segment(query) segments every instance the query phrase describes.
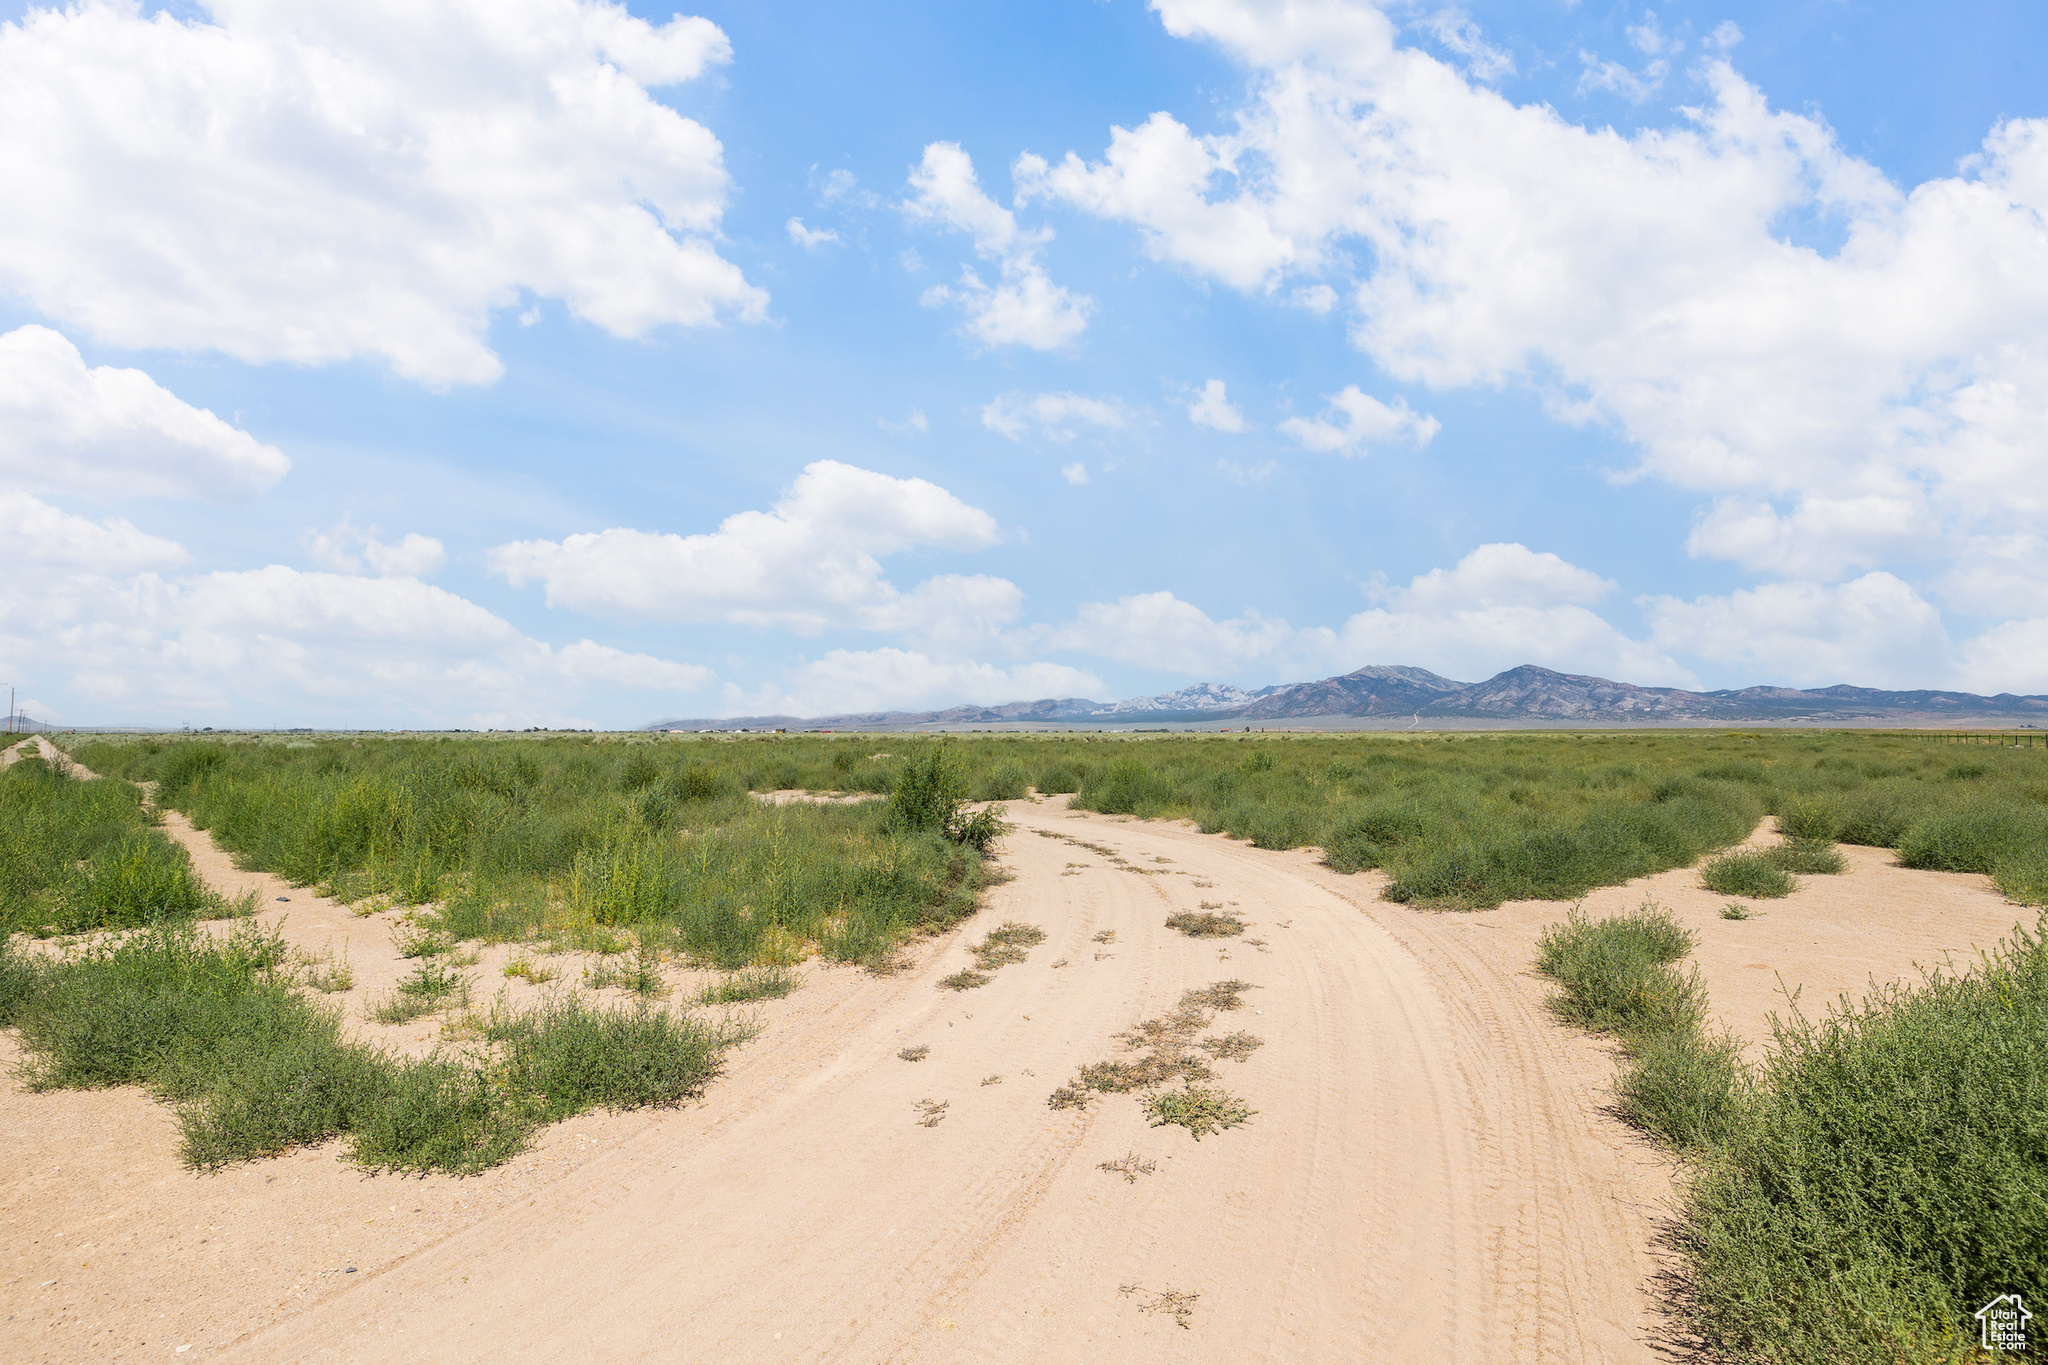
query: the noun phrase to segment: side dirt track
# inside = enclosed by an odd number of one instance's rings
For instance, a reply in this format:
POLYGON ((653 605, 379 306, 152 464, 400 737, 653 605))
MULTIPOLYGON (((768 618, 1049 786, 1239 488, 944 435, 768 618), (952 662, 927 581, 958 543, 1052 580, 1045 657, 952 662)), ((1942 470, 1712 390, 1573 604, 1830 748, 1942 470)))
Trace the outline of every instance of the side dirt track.
MULTIPOLYGON (((169 1114, 135 1092, 23 1095, 10 1083, 0 1109, 0 1229, 12 1246, 0 1288, 8 1359, 152 1358, 222 1352, 241 1360, 1089 1361, 1660 1360, 1652 1244, 1673 1186, 1669 1160, 1603 1111, 1614 1066, 1606 1045, 1555 1024, 1530 965, 1536 935, 1563 907, 1529 902, 1471 915, 1437 915, 1377 900, 1380 878, 1331 873, 1306 852, 1269 853, 1177 825, 1080 815, 1057 801, 1011 804, 1001 861, 1016 874, 971 924, 891 979, 814 968, 798 994, 759 1009, 765 1028, 702 1103, 680 1111, 588 1116, 553 1127, 516 1165, 465 1181, 360 1176, 324 1148, 201 1178, 177 1169, 169 1114), (1084 1111, 1049 1109, 1046 1096, 1087 1063, 1121 1055, 1116 1035, 1196 988, 1234 977, 1257 987, 1213 1026, 1264 1040, 1247 1062, 1219 1061, 1217 1081, 1258 1111, 1249 1124, 1194 1141, 1179 1127, 1149 1128, 1134 1096, 1102 1095, 1084 1111), (981 988, 954 994, 934 984, 969 963, 967 943, 1007 919, 1039 926, 1048 938, 981 988), (1243 938, 1188 939, 1162 922, 1208 901, 1250 922, 1243 938), (1128 1181, 1097 1166, 1131 1153, 1157 1167, 1128 1181), (1161 1295, 1196 1295, 1179 1326, 1161 1295)), ((1596 916, 1655 898, 1703 936, 1696 954, 1717 1014, 1747 1040, 1761 1039, 1781 975, 1808 1007, 2006 933, 2022 916, 1979 877, 1903 871, 1878 850, 1847 849, 1852 868, 1734 923, 1686 870, 1594 894, 1596 916)), ((351 934, 361 999, 398 975, 384 925, 228 865, 206 836, 172 823, 220 888, 289 896, 287 934, 315 953, 351 934)), ((427 1045, 424 1022, 388 1041, 427 1045)))

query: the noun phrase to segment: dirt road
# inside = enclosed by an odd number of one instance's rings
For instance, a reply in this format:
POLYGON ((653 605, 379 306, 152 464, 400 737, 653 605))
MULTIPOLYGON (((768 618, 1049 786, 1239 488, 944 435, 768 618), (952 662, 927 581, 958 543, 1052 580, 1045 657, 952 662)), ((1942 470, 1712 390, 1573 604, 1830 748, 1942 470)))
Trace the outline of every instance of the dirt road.
POLYGON ((1466 1359, 1645 1360, 1647 1235, 1667 1180, 1659 1158, 1597 1112, 1608 1066, 1598 1049, 1540 1018, 1536 992, 1507 985, 1526 965, 1435 941, 1411 914, 1326 885, 1308 856, 1263 853, 1180 827, 1079 818, 1050 803, 1014 806, 1006 856, 1018 880, 997 890, 977 929, 1011 918, 1042 927, 1048 940, 976 991, 934 989, 967 955, 958 945, 903 977, 873 984, 811 1028, 747 1057, 702 1106, 626 1142, 531 1205, 505 1208, 235 1345, 234 1357, 253 1360, 641 1359, 704 1361, 1037 1361, 1466 1359), (1265 1040, 1247 1062, 1222 1062, 1223 1082, 1259 1111, 1248 1125, 1194 1141, 1181 1127, 1147 1128, 1135 1099, 1106 1095, 1085 1113, 1051 1111, 1046 1097, 1082 1064, 1118 1054, 1114 1034, 1173 1005, 1182 991, 1231 977, 1254 983, 1245 1008, 1218 1021, 1265 1040), (1163 927, 1169 912, 1226 902, 1263 942, 1190 940, 1163 927), (1158 1168, 1130 1183, 1098 1164, 1133 1152, 1158 1168), (1198 1294, 1180 1327, 1165 1294, 1198 1294), (934 1127, 919 1124, 920 1100, 947 1104, 934 1127), (1122 867, 1070 838, 1117 849, 1122 867))

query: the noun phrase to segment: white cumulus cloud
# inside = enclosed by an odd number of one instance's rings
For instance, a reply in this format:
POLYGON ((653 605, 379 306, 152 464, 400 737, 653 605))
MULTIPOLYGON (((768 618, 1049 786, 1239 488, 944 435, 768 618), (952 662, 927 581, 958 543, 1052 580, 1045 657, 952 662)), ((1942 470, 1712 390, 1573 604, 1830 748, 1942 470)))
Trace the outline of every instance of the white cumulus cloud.
POLYGON ((214 349, 247 361, 319 364, 365 356, 430 385, 492 381, 502 368, 485 339, 491 315, 530 295, 560 298, 575 315, 619 336, 763 315, 766 296, 716 250, 728 182, 718 138, 649 95, 729 59, 729 41, 708 20, 678 16, 657 27, 604 0, 220 0, 153 12, 124 0, 82 0, 64 9, 32 9, 0 31, 0 284, 76 331, 125 348, 214 349))
POLYGON ((1247 429, 1242 411, 1228 400, 1225 382, 1220 379, 1209 379, 1187 406, 1189 420, 1195 425, 1225 433, 1240 433, 1247 429))
POLYGON ((446 563, 445 549, 440 540, 413 532, 392 543, 382 541, 379 527, 357 528, 346 518, 328 531, 308 530, 301 538, 315 564, 340 573, 358 573, 366 566, 377 576, 429 578, 446 563))
POLYGON ((1525 663, 1652 684, 1690 686, 1694 676, 1656 646, 1629 638, 1590 607, 1614 587, 1596 574, 1516 543, 1479 546, 1452 568, 1431 570, 1398 587, 1381 587, 1376 595, 1386 604, 1358 612, 1336 627, 1301 627, 1251 611, 1220 621, 1167 591, 1084 605, 1071 621, 1042 635, 1051 645, 1193 676, 1253 676, 1300 679, 1347 671, 1366 664, 1400 663, 1421 666, 1451 677, 1474 681, 1525 663))
POLYGON ((930 143, 909 180, 914 193, 902 206, 913 219, 940 224, 970 234, 977 254, 998 265, 998 283, 986 284, 971 267, 964 267, 957 283, 931 287, 922 297, 927 306, 958 305, 966 312, 966 332, 988 346, 1016 345, 1052 351, 1068 344, 1085 330, 1093 301, 1052 282, 1038 256, 1052 236, 1051 229, 1020 229, 1011 210, 999 206, 980 186, 970 158, 956 143, 930 143))
POLYGON ((1016 441, 1031 433, 1060 444, 1070 443, 1084 426, 1104 430, 1122 429, 1130 424, 1133 416, 1120 399, 1096 398, 1070 392, 1046 392, 1033 395, 1018 393, 1000 395, 982 408, 981 415, 983 426, 1016 441))
POLYGON ((1281 430, 1307 449, 1348 455, 1367 453, 1374 448, 1400 444, 1418 447, 1427 445, 1442 427, 1435 417, 1413 412, 1405 399, 1397 396, 1390 405, 1350 385, 1337 394, 1328 396, 1328 410, 1316 419, 1291 418, 1280 423, 1281 430))
POLYGON ((807 250, 813 250, 823 245, 840 242, 839 234, 833 230, 808 228, 799 217, 793 216, 787 220, 786 231, 791 241, 807 250))
POLYGON ((984 576, 938 575, 904 593, 886 578, 880 557, 922 547, 967 551, 995 545, 999 531, 992 517, 924 479, 899 479, 832 461, 809 464, 770 511, 747 511, 726 518, 715 532, 686 536, 623 528, 499 546, 488 554, 492 570, 517 586, 540 581, 549 604, 619 618, 777 627, 813 634, 833 627, 914 633, 947 632, 969 638, 990 632, 1017 617, 1023 594, 1006 580, 984 576))
POLYGON ((291 466, 284 454, 205 410, 189 406, 140 370, 87 366, 74 344, 54 330, 30 324, 0 336, 0 478, 13 486, 47 492, 233 499, 259 492, 276 482, 291 466))
POLYGON ((1761 680, 1803 686, 1849 683, 1868 686, 1921 686, 1948 681, 1954 656, 1938 610, 1898 577, 1879 571, 1839 584, 1784 582, 1688 601, 1666 596, 1645 600, 1654 645, 1743 669, 1761 680))

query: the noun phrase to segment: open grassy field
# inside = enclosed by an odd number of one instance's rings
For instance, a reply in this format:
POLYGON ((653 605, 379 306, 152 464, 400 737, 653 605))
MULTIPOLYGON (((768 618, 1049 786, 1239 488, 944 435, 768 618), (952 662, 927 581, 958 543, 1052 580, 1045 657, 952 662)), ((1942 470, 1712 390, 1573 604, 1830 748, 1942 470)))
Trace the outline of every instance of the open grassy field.
POLYGON ((100 742, 77 747, 77 758, 98 771, 154 785, 156 801, 185 813, 244 863, 352 901, 376 897, 437 908, 437 926, 457 940, 541 940, 578 946, 609 945, 628 935, 725 967, 787 964, 815 951, 835 960, 881 965, 911 936, 948 925, 972 908, 988 828, 948 827, 962 795, 958 779, 901 758, 871 759, 871 742, 843 741, 820 752, 785 754, 779 746, 690 745, 610 737, 603 739, 100 742), (843 805, 758 803, 748 792, 805 785, 894 794, 892 801, 843 805))

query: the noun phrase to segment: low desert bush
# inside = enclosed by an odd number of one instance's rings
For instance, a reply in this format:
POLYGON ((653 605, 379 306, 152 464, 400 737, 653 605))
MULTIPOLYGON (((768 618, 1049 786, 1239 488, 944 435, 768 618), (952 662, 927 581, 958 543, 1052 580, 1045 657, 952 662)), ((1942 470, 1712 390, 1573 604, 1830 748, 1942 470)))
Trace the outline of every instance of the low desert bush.
POLYGON ((1759 898, 1775 898, 1787 896, 1796 888, 1796 883, 1771 855, 1777 850, 1762 852, 1731 852, 1710 860, 1701 868, 1701 882, 1708 889, 1720 894, 1759 898))
POLYGON ((1932 972, 1919 986, 1881 987, 1860 1005, 1841 1004, 1820 1020, 1782 1023, 1734 1130, 1693 1182, 1684 1202, 1684 1240, 1698 1325, 1707 1343, 1729 1355, 1794 1363, 1963 1360, 1976 1339, 1970 1314, 1997 1295, 2040 1282, 2048 1264, 2048 1133, 2037 1117, 2048 1110, 2048 952, 2038 932, 2021 931, 1967 973, 1932 972))
POLYGON ((468 1172, 502 1161, 521 1148, 533 1126, 588 1109, 674 1103, 700 1091, 744 1029, 646 1010, 607 1012, 569 999, 527 1014, 493 1015, 485 1031, 492 1052, 475 1060, 403 1059, 343 1039, 338 1011, 309 1001, 294 984, 294 967, 278 933, 244 925, 225 936, 205 935, 188 926, 158 925, 117 941, 102 939, 58 960, 24 965, 16 952, 0 952, 0 1007, 19 1029, 26 1056, 23 1075, 32 1090, 136 1084, 177 1105, 184 1162, 207 1171, 342 1135, 354 1161, 371 1168, 468 1172))
POLYGON ((1838 875, 1844 872, 1846 863, 1841 851, 1827 840, 1795 838, 1762 851, 1762 857, 1773 867, 1783 872, 1806 875, 1838 875))
POLYGON ((783 966, 765 966, 745 969, 728 975, 699 994, 699 1002, 706 1004, 730 1004, 785 997, 797 989, 801 981, 795 972, 783 966))
POLYGON ((1245 921, 1232 914, 1204 910, 1179 912, 1166 919, 1165 926, 1193 938, 1210 938, 1240 935, 1246 927, 1245 921))
POLYGON ((1667 911, 1646 903, 1636 913, 1592 922, 1575 906, 1564 922, 1552 926, 1539 937, 1537 966, 1563 987, 1552 1006, 1563 1019, 1595 1031, 1656 1032, 1688 1028, 1703 1016, 1704 1004, 1696 979, 1680 975, 1672 966, 1691 950, 1694 935, 1677 924, 1667 911))

